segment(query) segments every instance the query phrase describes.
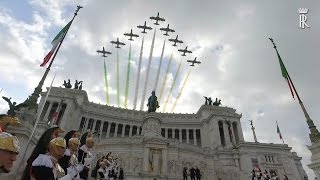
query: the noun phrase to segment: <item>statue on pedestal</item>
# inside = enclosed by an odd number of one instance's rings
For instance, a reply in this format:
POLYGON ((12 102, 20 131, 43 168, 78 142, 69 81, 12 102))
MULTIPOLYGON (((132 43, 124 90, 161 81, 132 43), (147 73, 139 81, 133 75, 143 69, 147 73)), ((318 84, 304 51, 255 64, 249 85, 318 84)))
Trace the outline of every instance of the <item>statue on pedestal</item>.
POLYGON ((82 90, 82 82, 84 81, 80 81, 76 80, 75 82, 74 89, 77 89, 82 90))
POLYGON ((19 110, 21 107, 25 107, 28 106, 24 103, 21 103, 17 105, 16 106, 16 102, 11 102, 11 96, 10 98, 3 96, 2 97, 3 99, 8 102, 9 108, 8 112, 7 110, 7 115, 15 116, 16 114, 15 110, 19 110))
POLYGON ((69 78, 67 83, 65 79, 63 85, 65 88, 70 88, 68 89, 72 88, 72 86, 70 80, 69 78))
POLYGON ((215 102, 211 105, 216 106, 217 106, 221 105, 221 99, 218 100, 218 98, 216 98, 215 102))
POLYGON ((155 91, 152 91, 152 95, 148 98, 148 105, 147 103, 148 109, 148 113, 153 112, 155 112, 157 108, 158 108, 160 107, 157 100, 157 96, 155 95, 155 91))

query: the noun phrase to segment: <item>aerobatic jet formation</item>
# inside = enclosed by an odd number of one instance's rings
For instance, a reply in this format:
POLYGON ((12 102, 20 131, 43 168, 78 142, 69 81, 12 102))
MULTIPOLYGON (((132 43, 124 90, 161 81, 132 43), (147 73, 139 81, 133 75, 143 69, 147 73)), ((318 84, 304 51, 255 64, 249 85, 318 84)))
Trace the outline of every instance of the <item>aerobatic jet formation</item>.
POLYGON ((119 41, 119 38, 117 38, 117 41, 111 41, 112 44, 116 44, 116 48, 122 48, 118 45, 125 45, 125 43, 119 41))

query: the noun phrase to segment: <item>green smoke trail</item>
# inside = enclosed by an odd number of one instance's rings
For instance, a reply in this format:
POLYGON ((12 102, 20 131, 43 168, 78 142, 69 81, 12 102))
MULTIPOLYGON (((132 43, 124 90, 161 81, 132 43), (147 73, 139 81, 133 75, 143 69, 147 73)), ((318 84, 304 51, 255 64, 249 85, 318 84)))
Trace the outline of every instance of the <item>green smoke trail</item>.
POLYGON ((119 52, 117 49, 117 104, 119 108, 120 106, 120 95, 119 88, 120 90, 119 85, 119 52))
POLYGON ((134 103, 133 107, 134 111, 136 109, 137 101, 139 87, 140 77, 141 67, 142 57, 143 51, 144 39, 144 35, 143 37, 141 47, 140 53, 138 66, 137 77, 135 92, 134 103))
POLYGON ((108 88, 108 84, 107 69, 105 59, 104 60, 104 73, 105 79, 106 93, 106 103, 108 106, 109 102, 109 97, 108 88))
POLYGON ((126 85, 125 92, 125 103, 124 105, 126 109, 127 107, 128 96, 129 88, 130 74, 131 58, 131 45, 130 43, 129 54, 128 60, 127 73, 126 85))
POLYGON ((170 67, 173 57, 173 53, 172 51, 170 58, 166 71, 165 78, 162 85, 160 95, 158 100, 160 103, 164 90, 164 88, 166 84, 167 79, 169 72, 170 67))
POLYGON ((165 112, 167 104, 172 94, 173 89, 176 82, 176 80, 180 70, 182 62, 182 60, 181 60, 178 68, 176 73, 172 84, 170 88, 169 93, 166 100, 163 110, 163 112, 165 112))
POLYGON ((177 102, 181 96, 182 93, 186 83, 189 77, 191 71, 190 69, 185 79, 179 92, 177 97, 176 98, 176 99, 173 106, 171 110, 171 112, 173 112, 176 106, 177 102))

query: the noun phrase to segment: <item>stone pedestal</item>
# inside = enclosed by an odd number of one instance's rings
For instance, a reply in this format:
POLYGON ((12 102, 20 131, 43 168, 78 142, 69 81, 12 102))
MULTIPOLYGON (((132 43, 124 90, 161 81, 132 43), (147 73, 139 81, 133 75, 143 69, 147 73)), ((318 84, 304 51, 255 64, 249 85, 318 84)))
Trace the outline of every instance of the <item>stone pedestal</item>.
POLYGON ((161 132, 160 119, 156 114, 151 112, 152 113, 148 113, 148 115, 144 117, 142 129, 142 136, 149 138, 160 138, 161 136, 161 132))
POLYGON ((308 148, 311 152, 312 153, 311 158, 311 164, 308 165, 309 168, 313 170, 318 180, 319 178, 320 180, 320 142, 316 143, 315 143, 310 146, 307 146, 308 148))
POLYGON ((160 179, 166 179, 167 175, 167 158, 168 160, 167 146, 168 144, 166 139, 161 136, 161 121, 159 117, 158 117, 156 113, 149 113, 143 120, 142 132, 144 148, 143 153, 144 151, 143 162, 143 171, 142 173, 143 177, 147 177, 153 179, 153 178, 160 179))

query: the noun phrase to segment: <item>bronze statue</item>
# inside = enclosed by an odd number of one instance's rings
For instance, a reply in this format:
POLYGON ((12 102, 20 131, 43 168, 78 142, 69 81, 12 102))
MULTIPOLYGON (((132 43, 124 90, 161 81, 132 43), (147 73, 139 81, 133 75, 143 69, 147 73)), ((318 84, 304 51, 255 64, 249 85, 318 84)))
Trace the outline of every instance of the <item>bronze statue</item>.
POLYGON ((72 86, 70 82, 70 79, 68 79, 68 84, 65 79, 63 85, 65 88, 72 88, 72 86))
POLYGON ((205 96, 203 96, 205 99, 205 105, 208 105, 208 100, 209 98, 205 96))
POLYGON ((211 97, 208 97, 204 96, 205 100, 205 105, 212 105, 212 101, 211 97))
POLYGON ((3 99, 8 102, 9 106, 9 110, 7 111, 7 115, 15 116, 16 114, 15 110, 19 110, 21 107, 25 107, 28 106, 24 103, 21 103, 17 105, 16 106, 16 102, 11 102, 11 98, 12 97, 8 98, 4 96, 2 96, 3 99))
POLYGON ((147 103, 148 109, 148 113, 153 112, 155 112, 157 108, 158 108, 160 107, 157 100, 157 96, 155 95, 155 91, 152 91, 152 95, 148 98, 148 105, 147 103))
POLYGON ((82 90, 82 81, 80 81, 80 85, 78 89, 81 90, 82 90))
POLYGON ((75 80, 77 81, 75 81, 74 89, 77 89, 82 90, 82 81, 75 80), (79 85, 80 85, 80 86, 79 87, 79 85))
POLYGON ((216 98, 215 102, 211 105, 216 106, 217 106, 221 105, 221 99, 218 100, 218 98, 216 98))
POLYGON ((253 127, 253 120, 249 120, 251 126, 253 127))
POLYGON ((212 100, 210 96, 208 100, 209 105, 212 105, 212 100))

